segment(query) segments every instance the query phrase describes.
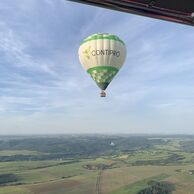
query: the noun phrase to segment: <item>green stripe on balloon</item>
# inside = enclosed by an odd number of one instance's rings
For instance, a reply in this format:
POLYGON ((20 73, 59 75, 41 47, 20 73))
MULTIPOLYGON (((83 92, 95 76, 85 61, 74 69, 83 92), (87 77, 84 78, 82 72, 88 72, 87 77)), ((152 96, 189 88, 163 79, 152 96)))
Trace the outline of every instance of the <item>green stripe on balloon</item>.
POLYGON ((99 87, 100 88, 103 90, 105 90, 116 74, 117 74, 118 70, 117 68, 109 66, 96 66, 98 67, 94 67, 87 70, 87 71, 99 87))
POLYGON ((118 41, 124 45, 126 44, 120 39, 116 36, 112 35, 106 35, 108 36, 100 35, 95 35, 93 36, 92 36, 83 40, 80 45, 84 44, 86 42, 94 40, 105 39, 118 41))

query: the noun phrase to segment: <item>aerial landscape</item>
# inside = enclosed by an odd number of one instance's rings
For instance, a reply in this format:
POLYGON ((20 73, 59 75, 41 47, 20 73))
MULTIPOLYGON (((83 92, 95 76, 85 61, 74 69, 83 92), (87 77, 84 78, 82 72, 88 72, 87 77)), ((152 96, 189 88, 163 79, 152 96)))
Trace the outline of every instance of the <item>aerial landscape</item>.
POLYGON ((106 0, 102 1, 92 0, 0 0, 0 194, 194 194, 194 64, 193 46, 194 42, 194 1, 190 0, 169 1, 157 0, 106 0))
POLYGON ((154 136, 142 135, 70 135, 54 136, 0 136, 0 194, 69 194, 83 194, 87 193, 94 194, 147 194, 151 193, 176 194, 192 194, 194 187, 194 136, 180 135, 168 136, 152 135, 154 136))

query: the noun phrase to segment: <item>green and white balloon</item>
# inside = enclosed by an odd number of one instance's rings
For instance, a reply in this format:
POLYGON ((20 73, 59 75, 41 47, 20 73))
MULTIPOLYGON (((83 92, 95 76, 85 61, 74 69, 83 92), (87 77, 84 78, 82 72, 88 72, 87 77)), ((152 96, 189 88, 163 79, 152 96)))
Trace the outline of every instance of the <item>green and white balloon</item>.
POLYGON ((105 97, 105 93, 104 91, 108 86, 118 72, 122 66, 125 60, 126 56, 126 48, 124 42, 116 36, 110 34, 104 33, 102 34, 94 34, 88 37, 82 41, 79 50, 79 56, 80 62, 85 70, 89 73, 92 78, 96 83, 102 91, 101 96, 105 97))

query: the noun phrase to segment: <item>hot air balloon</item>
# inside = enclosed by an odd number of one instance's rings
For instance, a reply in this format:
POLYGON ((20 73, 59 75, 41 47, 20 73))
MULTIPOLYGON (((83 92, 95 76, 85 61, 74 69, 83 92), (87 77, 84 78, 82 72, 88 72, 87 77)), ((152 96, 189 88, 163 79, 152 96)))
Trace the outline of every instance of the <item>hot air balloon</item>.
POLYGON ((108 86, 118 72, 122 66, 125 60, 126 56, 126 48, 124 42, 118 37, 114 35, 105 33, 101 33, 103 34, 94 34, 88 37, 82 41, 78 52, 80 62, 85 70, 89 73, 92 78, 96 83, 101 90, 100 96, 105 98, 106 94, 105 91, 108 86))

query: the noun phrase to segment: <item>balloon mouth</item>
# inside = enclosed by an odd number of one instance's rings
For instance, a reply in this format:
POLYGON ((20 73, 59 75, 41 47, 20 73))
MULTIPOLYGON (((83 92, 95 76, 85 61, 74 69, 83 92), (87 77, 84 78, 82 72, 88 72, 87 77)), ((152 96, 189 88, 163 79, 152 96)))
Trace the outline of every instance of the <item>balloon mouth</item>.
POLYGON ((106 97, 106 94, 104 90, 103 89, 100 93, 100 97, 106 97))

